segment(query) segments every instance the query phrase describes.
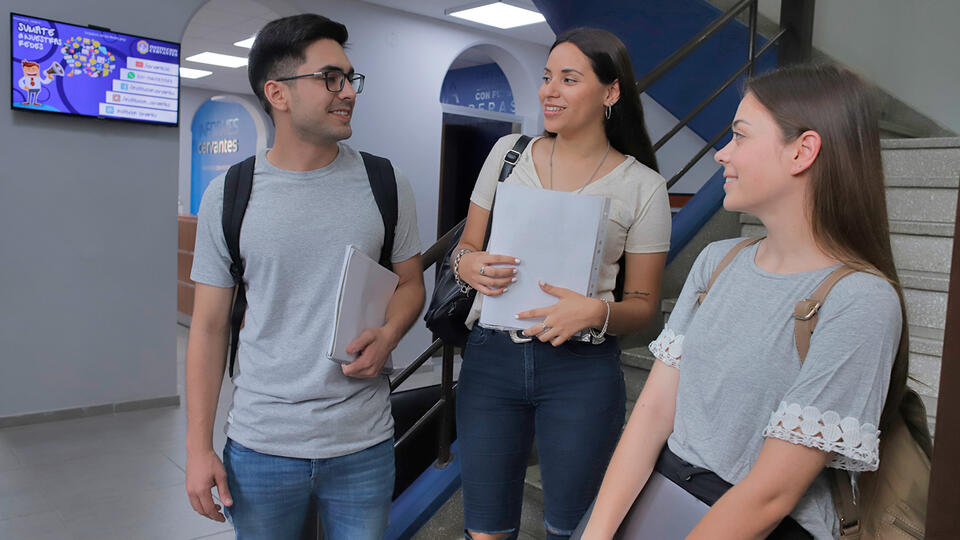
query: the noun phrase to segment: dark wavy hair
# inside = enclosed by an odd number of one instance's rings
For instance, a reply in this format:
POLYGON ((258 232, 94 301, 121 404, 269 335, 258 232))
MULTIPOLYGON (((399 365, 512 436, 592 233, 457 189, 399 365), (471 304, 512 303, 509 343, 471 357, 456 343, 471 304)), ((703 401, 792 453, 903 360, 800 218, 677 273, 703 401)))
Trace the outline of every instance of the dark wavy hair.
POLYGON ((344 47, 348 37, 348 31, 344 25, 317 14, 302 14, 274 20, 268 23, 259 31, 248 56, 248 76, 251 87, 267 114, 272 117, 272 109, 264 93, 264 86, 267 81, 281 77, 293 75, 298 66, 306 60, 305 53, 306 48, 316 41, 322 39, 332 39, 344 47))
POLYGON ((556 39, 550 50, 563 43, 570 43, 576 46, 590 61, 593 70, 602 84, 609 84, 619 80, 620 98, 613 106, 610 118, 605 121, 605 133, 612 146, 621 153, 632 156, 654 171, 658 171, 658 166, 649 136, 646 129, 641 101, 631 60, 624 44, 617 36, 608 31, 596 28, 575 28, 562 33, 556 39))

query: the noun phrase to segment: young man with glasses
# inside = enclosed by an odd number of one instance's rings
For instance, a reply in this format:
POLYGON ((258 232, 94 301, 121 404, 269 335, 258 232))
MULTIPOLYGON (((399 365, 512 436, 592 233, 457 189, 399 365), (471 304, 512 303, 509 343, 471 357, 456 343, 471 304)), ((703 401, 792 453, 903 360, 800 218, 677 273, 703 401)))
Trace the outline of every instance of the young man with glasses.
POLYGON ((384 241, 384 226, 360 154, 341 141, 351 136, 350 119, 365 77, 355 72, 344 51, 347 28, 322 16, 305 14, 272 21, 259 32, 249 56, 248 74, 254 91, 275 125, 275 144, 256 157, 251 195, 242 223, 240 247, 248 305, 239 343, 233 402, 226 420, 227 442, 221 462, 212 446, 212 432, 224 368, 234 281, 230 273, 231 260, 221 225, 224 176, 211 181, 200 207, 192 279, 196 284, 195 304, 187 355, 187 451, 186 486, 192 507, 200 514, 220 522, 229 517, 240 538, 295 540, 316 516, 307 510, 315 503, 327 540, 381 539, 386 526, 394 483, 393 432, 388 379, 382 372, 387 356, 418 316, 424 301, 420 248, 413 194, 408 180, 396 171, 398 216, 390 260, 401 281, 388 306, 385 326, 367 330, 347 348, 358 357, 349 365, 336 364, 324 355, 330 337, 345 245, 354 245, 376 260, 384 241), (216 486, 223 512, 210 493, 216 486))

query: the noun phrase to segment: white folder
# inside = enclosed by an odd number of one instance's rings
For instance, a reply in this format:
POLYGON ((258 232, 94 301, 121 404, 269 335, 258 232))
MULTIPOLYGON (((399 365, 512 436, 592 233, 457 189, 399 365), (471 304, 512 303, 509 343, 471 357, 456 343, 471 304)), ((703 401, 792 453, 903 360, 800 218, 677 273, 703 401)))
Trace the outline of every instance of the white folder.
POLYGON ((491 233, 487 251, 492 254, 507 255, 522 259, 518 269, 517 282, 510 284, 508 292, 497 296, 484 296, 479 323, 488 328, 511 329, 524 329, 539 323, 542 319, 515 320, 516 313, 555 304, 559 299, 540 290, 538 281, 569 289, 586 296, 593 296, 596 292, 610 207, 610 198, 554 191, 504 183, 499 183, 496 195, 491 233))
MULTIPOLYGON (((387 306, 397 287, 400 277, 351 245, 346 248, 337 296, 335 324, 332 332, 329 346, 326 353, 330 359, 343 364, 351 363, 357 357, 346 352, 347 345, 355 339, 366 329, 380 327, 384 324, 387 306)), ((383 371, 387 373, 392 372, 392 362, 389 357, 383 371)))

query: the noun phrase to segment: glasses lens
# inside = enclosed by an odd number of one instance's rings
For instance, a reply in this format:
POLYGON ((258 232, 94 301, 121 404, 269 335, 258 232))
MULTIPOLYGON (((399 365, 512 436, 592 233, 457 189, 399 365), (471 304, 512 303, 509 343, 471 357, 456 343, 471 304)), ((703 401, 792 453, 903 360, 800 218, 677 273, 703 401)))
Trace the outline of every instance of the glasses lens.
POLYGON ((345 76, 342 72, 336 71, 325 72, 324 77, 327 90, 333 92, 340 92, 343 88, 345 76))
POLYGON ((354 92, 358 94, 362 92, 364 84, 365 76, 361 74, 355 74, 350 77, 350 83, 354 91, 354 92))

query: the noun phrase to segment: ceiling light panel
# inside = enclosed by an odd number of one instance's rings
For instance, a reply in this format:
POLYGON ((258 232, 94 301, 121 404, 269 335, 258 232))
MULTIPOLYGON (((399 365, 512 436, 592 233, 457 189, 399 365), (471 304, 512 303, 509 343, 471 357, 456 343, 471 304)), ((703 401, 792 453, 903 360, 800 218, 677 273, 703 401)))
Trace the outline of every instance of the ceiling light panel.
POLYGON ((496 2, 466 9, 455 8, 447 13, 451 16, 502 29, 506 29, 533 24, 546 21, 543 15, 537 12, 500 2, 496 2))
POLYGON ((212 74, 213 72, 205 70, 194 69, 190 68, 180 67, 179 69, 179 73, 182 78, 191 79, 196 79, 208 76, 212 74))
POLYGON ((255 40, 256 36, 252 36, 248 38, 234 43, 235 46, 241 47, 249 49, 252 48, 253 44, 255 40))
POLYGON ((188 61, 213 65, 223 67, 237 68, 247 65, 247 58, 211 52, 205 52, 191 56, 185 59, 188 61))

